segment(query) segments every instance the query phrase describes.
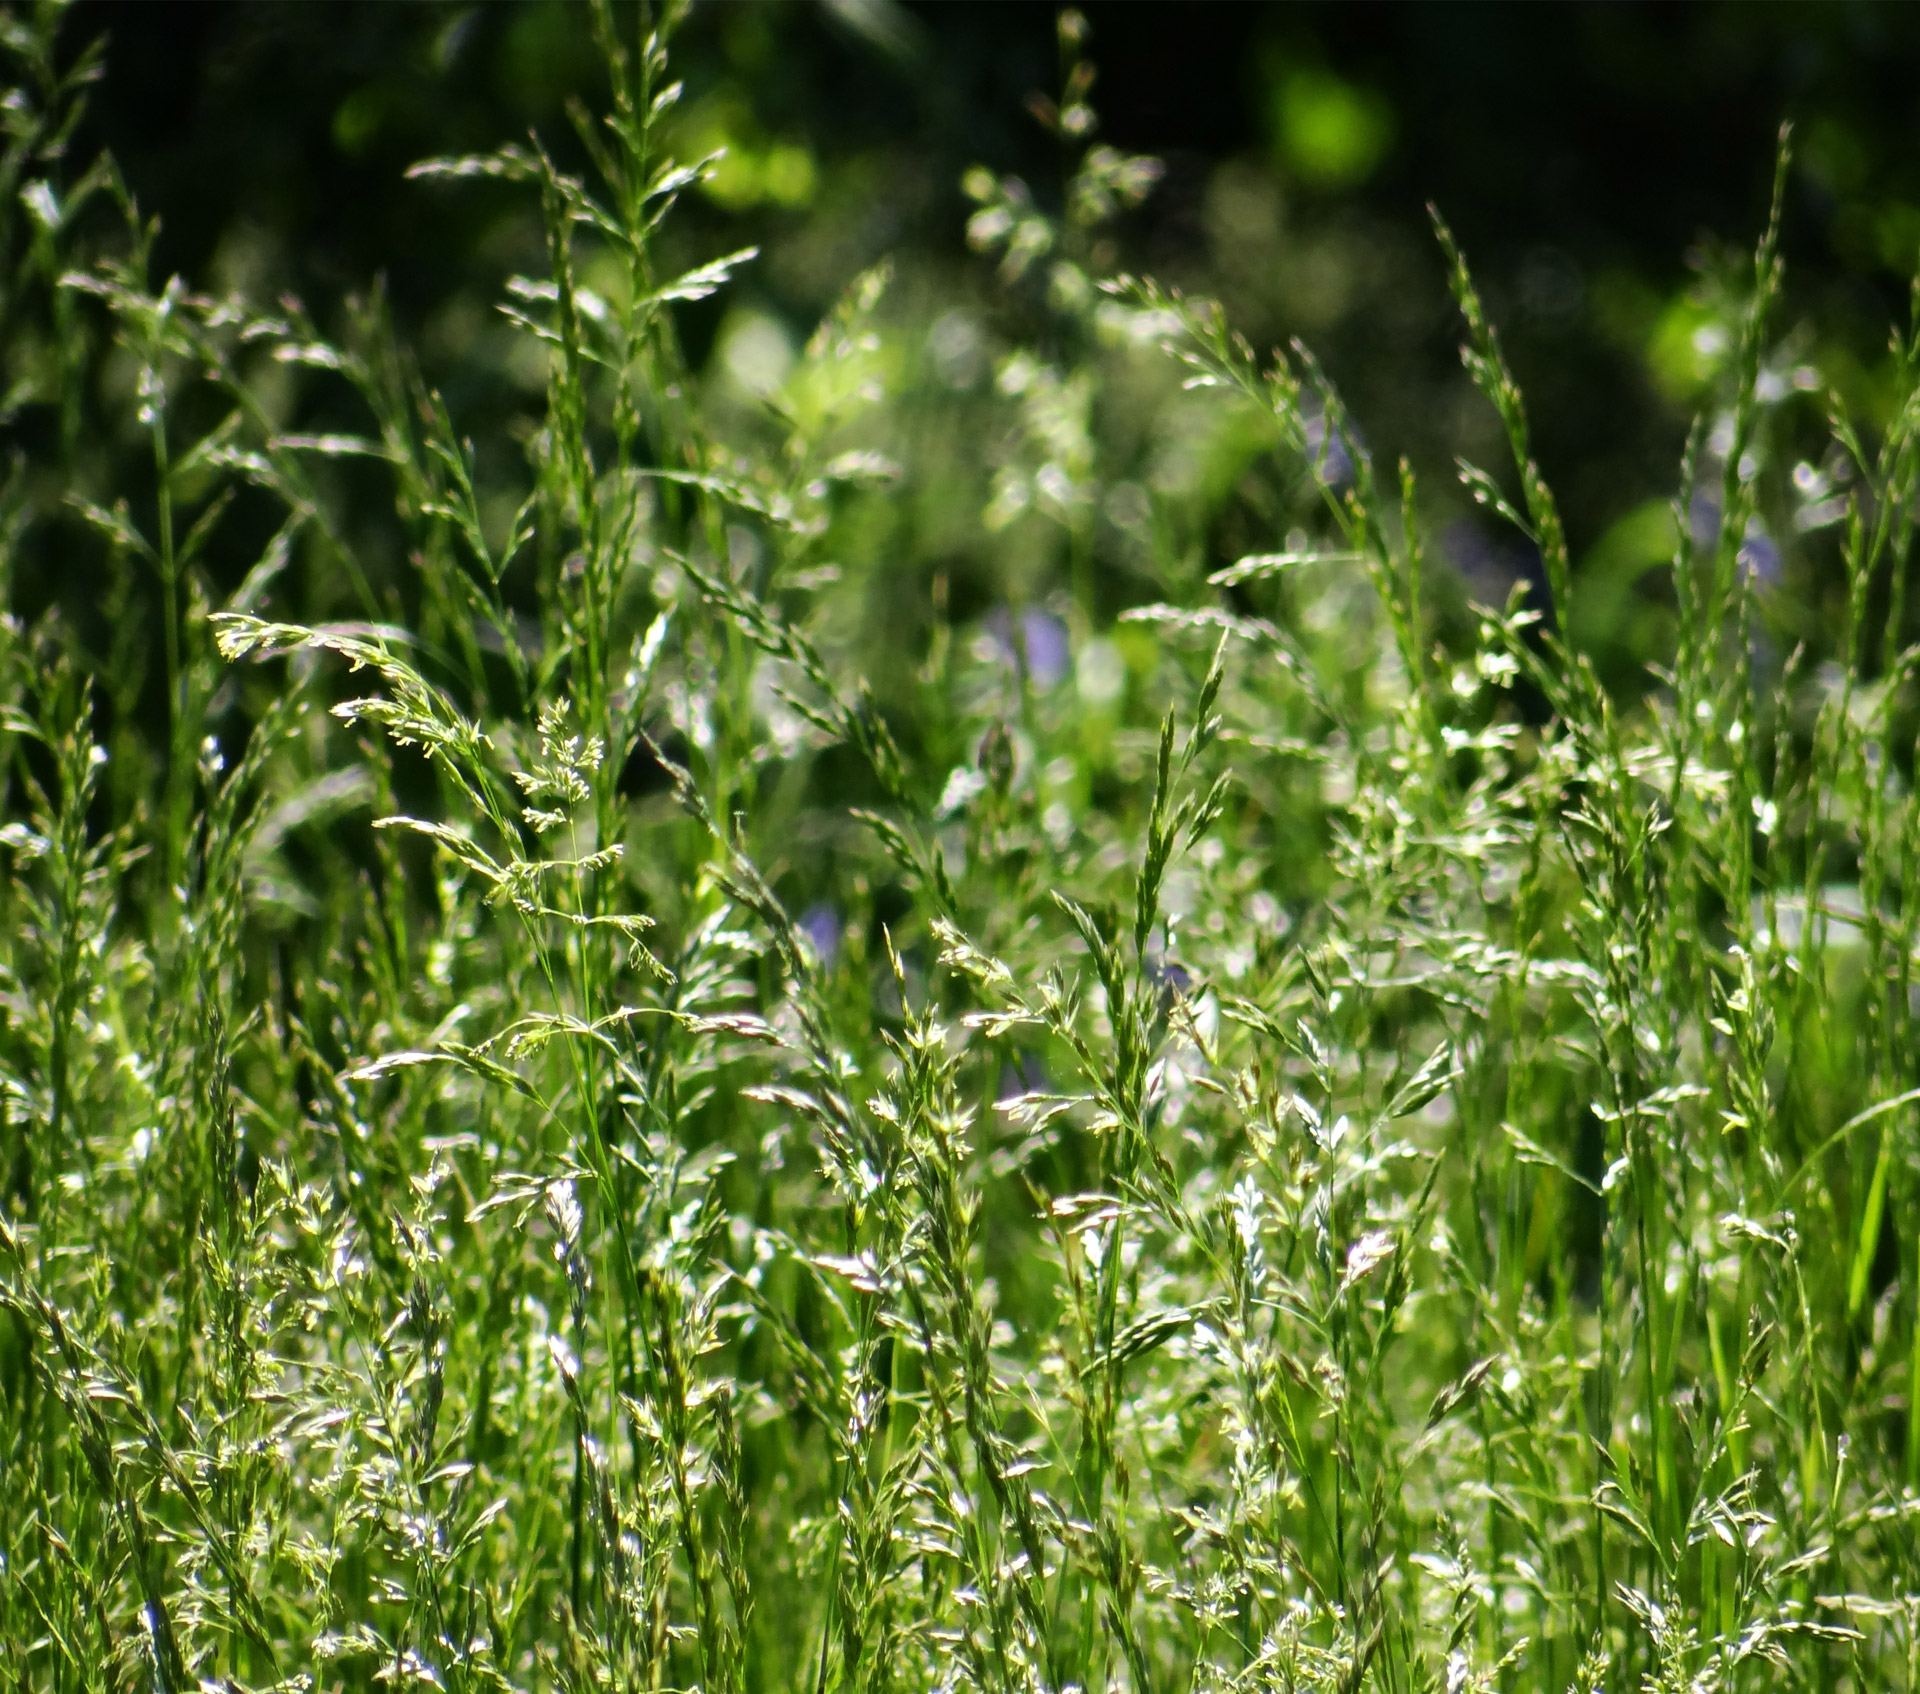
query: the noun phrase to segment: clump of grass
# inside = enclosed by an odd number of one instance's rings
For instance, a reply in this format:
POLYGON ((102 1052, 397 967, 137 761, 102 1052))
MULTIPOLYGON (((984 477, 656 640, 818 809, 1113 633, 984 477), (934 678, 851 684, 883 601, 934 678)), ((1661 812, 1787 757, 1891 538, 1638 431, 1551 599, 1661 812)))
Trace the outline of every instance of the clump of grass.
POLYGON ((1059 587, 952 621, 947 579, 892 520, 946 474, 948 439, 914 382, 921 325, 878 270, 854 281, 776 392, 746 413, 687 368, 673 312, 722 287, 749 251, 669 270, 661 225, 704 167, 673 159, 672 10, 642 28, 599 7, 607 111, 580 123, 592 173, 568 175, 536 144, 420 166, 427 193, 503 178, 537 205, 546 269, 510 282, 506 309, 549 373, 517 481, 471 441, 370 300, 339 331, 151 275, 151 232, 109 163, 62 175, 90 59, 59 69, 54 10, 10 22, 0 321, 32 406, 69 421, 6 491, 0 948, 0 1678, 24 1688, 624 1688, 1508 1690, 1915 1687, 1920 1368, 1911 1018, 1920 857, 1906 585, 1920 472, 1920 322, 1893 338, 1889 407, 1871 428, 1774 380, 1785 147, 1729 379, 1679 466, 1670 663, 1644 707, 1613 700, 1568 635, 1569 549, 1493 324, 1443 223, 1469 371, 1504 427, 1511 467, 1460 467, 1466 493, 1539 551, 1547 592, 1473 608, 1424 555, 1430 508, 1409 465, 1381 466, 1306 349, 1258 356, 1208 303, 1102 270, 1104 224, 1151 189, 1154 167, 1096 142, 1083 23, 1062 19, 1064 206, 977 171, 972 232, 1035 338, 1000 349, 1001 459, 974 522, 1059 587), (1804 544, 1844 585, 1844 626, 1779 657, 1792 611, 1751 550, 1810 428, 1830 437, 1845 519, 1804 544), (1232 468, 1156 494, 1125 536, 1102 524, 1135 450, 1093 401, 1124 383, 1174 445, 1232 468), (105 652, 70 608, 22 617, 18 575, 55 538, 88 543, 108 590, 105 652), (128 459, 83 452, 82 385, 106 346, 134 372, 128 459), (861 682, 863 604, 911 592, 917 646, 861 682), (254 566, 231 581, 212 563, 231 511, 273 513, 254 566), (1157 587, 1109 625, 1116 547, 1157 587))

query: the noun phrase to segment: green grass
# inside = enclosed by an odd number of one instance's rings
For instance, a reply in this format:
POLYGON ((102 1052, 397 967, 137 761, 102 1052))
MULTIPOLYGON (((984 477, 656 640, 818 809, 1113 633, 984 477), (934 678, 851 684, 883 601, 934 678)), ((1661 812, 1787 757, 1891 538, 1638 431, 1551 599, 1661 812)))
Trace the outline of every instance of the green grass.
POLYGON ((474 442, 370 298, 331 339, 294 306, 214 299, 151 274, 151 234, 108 161, 82 175, 59 149, 87 76, 58 68, 55 11, 8 24, 15 86, 0 197, 11 415, 42 421, 6 488, 0 640, 0 1687, 615 1689, 1871 1690, 1920 1687, 1920 1230, 1912 973, 1920 911, 1916 663, 1904 598, 1920 472, 1920 356, 1896 334, 1881 413, 1859 425, 1782 374, 1778 184, 1715 400, 1680 466, 1671 565, 1636 603, 1661 645, 1645 697, 1612 696, 1562 620, 1582 589, 1493 327, 1443 225, 1471 374, 1506 431, 1513 463, 1460 474, 1490 522, 1535 546, 1550 593, 1477 608, 1426 542, 1450 499, 1373 456, 1307 351, 1257 356, 1206 303, 1108 273, 1106 228, 1155 171, 1092 141, 1079 28, 1063 23, 1064 210, 982 170, 966 183, 1004 301, 992 389, 942 383, 926 279, 863 276, 766 395, 688 366, 675 318, 748 259, 672 261, 674 102, 665 39, 598 15, 607 75, 582 180, 530 147, 422 168, 421 194, 517 191, 542 219, 548 267, 504 298, 546 384, 525 428, 474 442), (1751 565, 1760 528, 1787 541, 1783 584, 1751 565), (265 538, 242 581, 224 536, 265 538))

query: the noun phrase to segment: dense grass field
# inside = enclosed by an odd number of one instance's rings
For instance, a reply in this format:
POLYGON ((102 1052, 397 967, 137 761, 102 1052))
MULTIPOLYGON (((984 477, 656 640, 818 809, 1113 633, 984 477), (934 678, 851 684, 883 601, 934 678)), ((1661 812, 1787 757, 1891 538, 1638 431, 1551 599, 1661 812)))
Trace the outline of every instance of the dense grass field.
POLYGON ((10 461, 0 551, 0 1689, 113 1689, 1286 1690, 1875 1690, 1920 1688, 1920 1078, 1913 1027, 1920 900, 1920 662, 1906 590, 1920 477, 1920 324, 1900 325, 1867 411, 1850 416, 1781 318, 1780 206, 1699 342, 1722 359, 1637 600, 1660 666, 1625 692, 1598 674, 1580 635, 1594 621, 1492 322, 1443 223, 1466 363, 1511 452, 1485 467, 1385 463, 1305 348, 1252 348, 1211 304, 1119 273, 1113 220, 1153 191, 1157 167, 1099 141, 1078 20, 1062 18, 1061 184, 968 177, 982 288, 1004 311, 946 311, 920 278, 869 271, 799 349, 742 325, 696 368, 678 327, 754 258, 686 248, 674 204, 708 170, 678 125, 667 18, 597 13, 605 80, 580 94, 578 175, 533 143, 417 167, 421 196, 492 195, 537 217, 545 264, 509 282, 487 345, 528 383, 524 412, 471 422, 393 329, 373 286, 343 323, 153 273, 151 227, 114 169, 64 148, 91 73, 49 11, 6 23, 0 317, 10 461), (1432 555, 1433 514, 1466 494, 1526 561, 1504 603, 1432 555))

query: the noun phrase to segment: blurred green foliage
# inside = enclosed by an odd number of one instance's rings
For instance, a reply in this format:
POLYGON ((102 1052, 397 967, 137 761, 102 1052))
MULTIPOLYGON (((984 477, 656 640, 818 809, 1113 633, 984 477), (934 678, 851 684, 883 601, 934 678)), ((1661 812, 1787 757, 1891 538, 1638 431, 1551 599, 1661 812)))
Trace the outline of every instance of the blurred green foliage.
POLYGON ((1336 191, 1358 187, 1374 172, 1393 142, 1393 118, 1391 105, 1376 91, 1355 86, 1324 70, 1282 68, 1272 81, 1272 124, 1276 154, 1281 167, 1311 188, 1336 191))
MULTIPOLYGON (((1091 6, 1090 93, 1117 148, 1166 160, 1166 176, 1080 266, 1138 266, 1220 300, 1257 346, 1305 336, 1388 457, 1405 451, 1421 469, 1463 591, 1485 597, 1528 568, 1510 536, 1484 524, 1445 474, 1453 455, 1488 456, 1491 427, 1457 362, 1423 204, 1438 203, 1469 245, 1535 413, 1538 453, 1562 492, 1589 632, 1612 687, 1637 693, 1672 612, 1622 564, 1618 524, 1669 489, 1687 419, 1723 373, 1737 301, 1737 239, 1757 218, 1772 128, 1792 116, 1803 139, 1787 220, 1789 321, 1801 321, 1800 364, 1870 419, 1888 404, 1885 337, 1920 237, 1914 132, 1920 24, 1904 6, 1406 8, 1091 6)), ((1060 279, 1045 267, 1003 295, 963 245, 970 166, 1018 180, 1043 213, 1064 191, 1060 141, 1043 122, 1061 67, 1044 7, 714 4, 696 9, 679 51, 691 94, 675 121, 683 155, 725 154, 667 240, 676 261, 742 246, 748 226, 763 251, 735 291, 686 313, 687 359, 704 384, 748 397, 774 386, 813 324, 855 274, 887 255, 897 270, 888 312, 942 395, 907 430, 943 466, 939 488, 914 503, 959 608, 1047 597, 1079 571, 1097 618, 1159 591, 1134 539, 1168 479, 1242 475, 1230 441, 1178 444, 1177 403, 1085 410, 1084 395, 1026 392, 1012 436, 991 393, 1006 349, 1055 338, 1060 279), (1112 511, 1084 514, 1064 548, 1010 507, 1035 431, 1092 431, 1124 491, 1112 511)), ((564 166, 583 162, 566 103, 593 74, 585 12, 569 5, 260 7, 79 5, 63 38, 118 43, 74 150, 111 145, 145 214, 159 216, 154 262, 212 287, 296 296, 329 327, 370 284, 479 439, 527 427, 544 376, 491 306, 505 277, 534 267, 539 220, 508 194, 421 192, 403 173, 428 148, 483 148, 536 129, 564 166)), ((870 654, 908 651, 922 586, 857 611, 870 654)), ((1817 625, 1832 557, 1791 529, 1774 537, 1817 625)), ((78 531, 60 537, 58 578, 85 602, 98 596, 78 531)), ((236 582, 258 551, 254 534, 213 545, 215 576, 236 582)), ((1817 472, 1817 403, 1794 425, 1817 472)), ((496 504, 512 505, 507 468, 481 464, 496 504)), ((38 426, 23 414, 13 425, 30 460, 38 426)), ((50 564, 28 596, 56 592, 50 564)))

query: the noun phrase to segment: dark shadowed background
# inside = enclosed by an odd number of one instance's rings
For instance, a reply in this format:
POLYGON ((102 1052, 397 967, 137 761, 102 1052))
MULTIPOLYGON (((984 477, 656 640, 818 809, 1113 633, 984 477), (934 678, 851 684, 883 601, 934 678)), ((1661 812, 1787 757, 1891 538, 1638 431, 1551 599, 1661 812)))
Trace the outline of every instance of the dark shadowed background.
MULTIPOLYGON (((1218 297, 1258 344, 1303 337, 1323 358, 1377 449, 1406 454, 1441 488, 1454 453, 1493 456, 1492 420, 1459 371, 1455 320, 1424 207, 1438 205, 1470 254, 1534 412, 1538 453, 1564 507, 1576 559, 1596 588, 1587 637, 1623 681, 1647 655, 1628 627, 1632 584, 1665 548, 1660 517, 1690 415, 1709 393, 1727 340, 1721 325, 1763 219, 1777 125, 1794 120, 1799 158, 1787 203, 1788 345, 1800 323, 1802 367, 1872 417, 1888 320, 1903 313, 1920 230, 1920 7, 1860 5, 1089 5, 1103 136, 1166 161, 1166 179, 1124 230, 1121 263, 1218 297)), ((500 280, 540 264, 538 219, 520 195, 435 192, 403 176, 422 155, 481 149, 536 132, 559 155, 579 156, 565 101, 599 86, 584 7, 561 5, 82 4, 71 19, 73 41, 104 31, 112 44, 81 146, 109 145, 160 228, 156 275, 178 270, 197 286, 295 293, 326 323, 376 278, 459 413, 521 405, 539 375, 484 356, 500 280)), ((794 343, 862 266, 894 254, 910 301, 977 300, 990 268, 966 248, 961 174, 975 162, 1024 177, 1044 203, 1062 174, 1058 144, 1026 111, 1029 96, 1058 84, 1053 9, 1031 4, 758 3, 697 5, 678 45, 686 148, 728 147, 728 161, 671 237, 691 261, 758 239, 765 253, 737 290, 691 309, 683 326, 692 359, 794 343)), ((1444 549, 1471 582, 1529 568, 1502 542, 1457 522, 1444 549)))

